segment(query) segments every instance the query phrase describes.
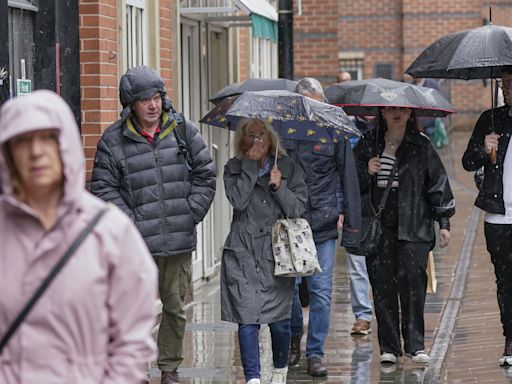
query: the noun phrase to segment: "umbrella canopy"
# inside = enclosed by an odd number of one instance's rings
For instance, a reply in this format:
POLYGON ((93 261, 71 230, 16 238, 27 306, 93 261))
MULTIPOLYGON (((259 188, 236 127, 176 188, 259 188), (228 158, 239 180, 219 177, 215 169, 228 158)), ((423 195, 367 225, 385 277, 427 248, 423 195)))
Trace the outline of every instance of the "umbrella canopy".
POLYGON ((282 78, 272 79, 261 79, 251 78, 244 81, 226 86, 209 99, 212 103, 217 104, 227 97, 237 95, 247 91, 281 90, 294 91, 298 82, 282 78))
POLYGON ((199 122, 207 124, 234 130, 240 118, 244 117, 251 118, 257 118, 271 122, 281 138, 321 142, 336 142, 346 134, 360 136, 361 134, 347 115, 342 109, 307 97, 296 93, 287 91, 271 90, 272 91, 245 92, 240 95, 226 98, 203 117, 199 122))
POLYGON ((353 81, 335 84, 325 89, 325 93, 326 97, 330 103, 342 107, 350 115, 378 115, 379 107, 389 107, 389 106, 410 108, 414 109, 417 116, 444 116, 455 111, 449 102, 442 96, 440 92, 434 89, 386 79, 378 78, 357 81, 353 81))
POLYGON ((434 42, 421 53, 405 72, 414 77, 446 78, 459 79, 482 79, 496 77, 501 77, 501 68, 512 65, 512 28, 494 25, 487 25, 481 27, 453 33, 445 36, 434 42))

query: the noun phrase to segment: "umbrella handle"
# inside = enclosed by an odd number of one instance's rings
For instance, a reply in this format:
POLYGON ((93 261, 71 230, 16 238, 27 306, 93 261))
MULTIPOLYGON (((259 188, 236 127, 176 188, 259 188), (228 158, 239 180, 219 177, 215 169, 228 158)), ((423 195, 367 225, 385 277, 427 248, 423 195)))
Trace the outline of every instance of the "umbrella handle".
POLYGON ((496 149, 493 148, 491 151, 491 153, 489 155, 491 162, 493 165, 496 164, 497 160, 497 154, 496 149))
MULTIPOLYGON (((277 168, 277 160, 278 154, 279 142, 279 138, 278 141, 276 143, 275 157, 274 162, 274 168, 277 168)), ((277 191, 276 184, 272 183, 269 187, 273 192, 277 191)))

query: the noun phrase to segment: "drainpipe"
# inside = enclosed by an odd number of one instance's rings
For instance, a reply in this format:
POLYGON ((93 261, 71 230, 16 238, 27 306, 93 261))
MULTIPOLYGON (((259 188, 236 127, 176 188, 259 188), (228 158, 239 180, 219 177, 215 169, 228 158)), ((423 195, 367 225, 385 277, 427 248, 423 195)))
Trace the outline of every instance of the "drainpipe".
POLYGON ((294 75, 293 74, 293 0, 279 0, 278 15, 278 45, 279 67, 279 77, 293 80, 294 75))

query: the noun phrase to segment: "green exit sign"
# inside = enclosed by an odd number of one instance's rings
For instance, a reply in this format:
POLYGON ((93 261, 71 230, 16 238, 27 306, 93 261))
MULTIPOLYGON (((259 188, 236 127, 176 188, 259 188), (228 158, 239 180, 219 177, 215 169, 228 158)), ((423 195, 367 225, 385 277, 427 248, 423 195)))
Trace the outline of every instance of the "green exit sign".
POLYGON ((27 95, 31 93, 32 87, 31 80, 27 79, 17 79, 17 96, 27 95))

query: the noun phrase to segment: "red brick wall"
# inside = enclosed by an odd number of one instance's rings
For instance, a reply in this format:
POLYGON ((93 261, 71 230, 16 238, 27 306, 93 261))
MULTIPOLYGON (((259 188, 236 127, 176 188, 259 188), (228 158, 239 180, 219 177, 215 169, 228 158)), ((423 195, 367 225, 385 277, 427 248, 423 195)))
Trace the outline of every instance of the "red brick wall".
POLYGON ((248 28, 239 28, 239 69, 240 81, 247 80, 250 76, 250 55, 251 57, 250 48, 250 34, 248 28))
POLYGON ((321 0, 323 1, 302 0, 302 15, 298 16, 297 2, 295 2, 294 25, 294 77, 298 79, 305 76, 316 77, 323 83, 331 83, 335 81, 338 70, 338 43, 339 39, 338 20, 338 0, 321 0))
MULTIPOLYGON (((447 33, 482 26, 484 18, 488 18, 488 2, 483 0, 338 0, 302 0, 302 16, 298 16, 296 11, 294 19, 295 78, 309 75, 319 78, 325 86, 335 82, 338 71, 338 53, 357 52, 364 52, 364 78, 376 77, 376 63, 393 64, 393 79, 402 80, 403 72, 424 48, 434 41, 447 33)), ((452 117, 453 126, 471 129, 479 113, 490 106, 490 88, 484 87, 482 81, 468 82, 457 80, 446 83, 451 90, 453 104, 458 113, 452 117)), ((512 26, 512 2, 501 0, 493 3, 493 24, 512 26)))
POLYGON ((79 4, 80 20, 80 36, 81 106, 82 134, 87 166, 87 179, 89 179, 98 139, 105 128, 118 118, 118 75, 117 58, 118 46, 117 41, 118 37, 117 30, 117 0, 102 0, 98 1, 80 0, 79 4))
POLYGON ((175 33, 177 20, 177 9, 175 0, 160 0, 159 7, 160 39, 160 74, 165 81, 169 96, 174 101, 175 94, 175 80, 176 72, 175 63, 173 58, 176 57, 175 50, 177 46, 177 37, 175 33))

